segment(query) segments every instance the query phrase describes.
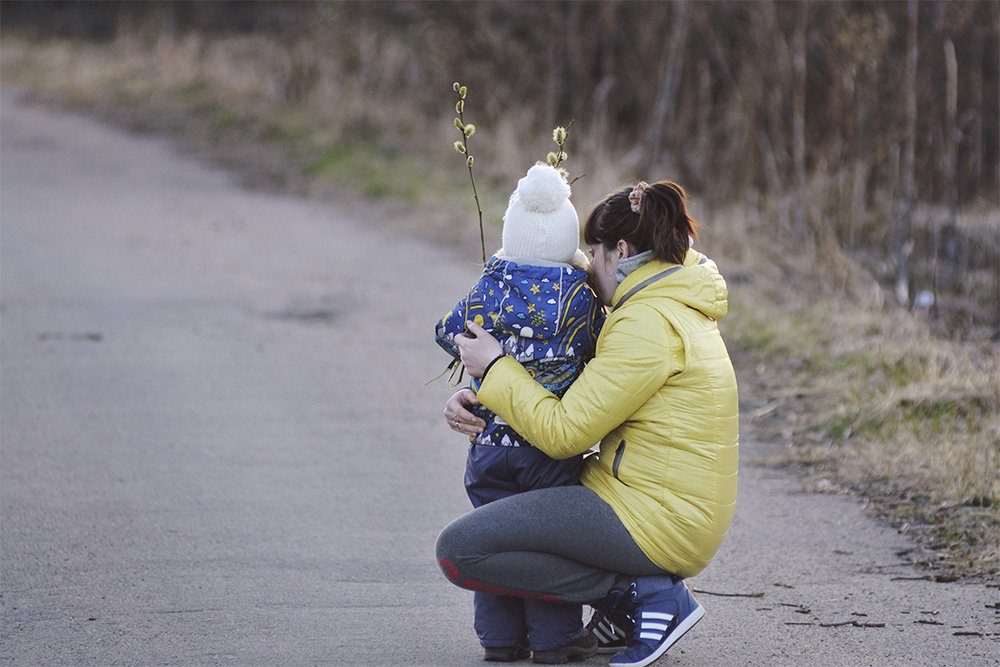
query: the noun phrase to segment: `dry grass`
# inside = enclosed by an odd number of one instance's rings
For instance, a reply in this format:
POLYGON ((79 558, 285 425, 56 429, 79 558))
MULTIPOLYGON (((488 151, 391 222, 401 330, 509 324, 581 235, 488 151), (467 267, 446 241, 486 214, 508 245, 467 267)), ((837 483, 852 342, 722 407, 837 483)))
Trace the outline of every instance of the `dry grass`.
POLYGON ((744 434, 786 444, 785 454, 772 462, 803 468, 819 482, 817 488, 853 491, 872 501, 877 509, 930 550, 918 556, 921 563, 967 574, 995 575, 1000 557, 1000 361, 994 341, 956 342, 933 337, 926 313, 912 313, 883 304, 879 289, 867 275, 849 258, 837 256, 838 272, 825 269, 828 253, 802 253, 783 263, 770 248, 770 252, 740 250, 745 260, 731 266, 733 310, 724 323, 724 333, 734 351, 744 399, 744 434), (809 283, 826 275, 840 287, 809 283))
MULTIPOLYGON (((871 500, 878 510, 925 545, 925 564, 970 574, 996 576, 1000 559, 1000 354, 985 337, 966 343, 936 338, 925 314, 896 309, 870 272, 844 251, 828 230, 811 243, 791 245, 782 203, 748 200, 727 210, 704 210, 695 199, 692 214, 702 222, 700 246, 717 258, 731 285, 732 312, 722 325, 742 382, 744 439, 774 440, 788 446, 779 464, 801 468, 828 489, 848 489, 871 500)), ((478 256, 479 237, 464 165, 453 154, 449 91, 442 94, 440 123, 414 128, 395 100, 375 99, 365 91, 384 89, 405 67, 407 52, 402 48, 379 54, 379 65, 356 73, 302 41, 292 51, 262 37, 160 39, 150 43, 128 38, 101 47, 67 42, 32 44, 6 34, 0 52, 3 78, 41 98, 113 116, 135 127, 170 132, 240 171, 251 182, 326 197, 345 188, 386 201, 390 220, 405 220, 405 231, 468 247, 470 258, 478 256), (308 80, 310 95, 296 97, 303 79, 308 80)), ((476 135, 477 177, 482 179, 489 247, 495 247, 507 191, 529 163, 550 149, 548 136, 525 136, 517 130, 530 124, 514 113, 476 135)), ((630 157, 605 154, 600 132, 571 132, 569 169, 574 176, 587 173, 574 187, 576 202, 590 202, 635 177, 630 157)), ((989 212, 971 217, 993 234, 1000 224, 989 212)))

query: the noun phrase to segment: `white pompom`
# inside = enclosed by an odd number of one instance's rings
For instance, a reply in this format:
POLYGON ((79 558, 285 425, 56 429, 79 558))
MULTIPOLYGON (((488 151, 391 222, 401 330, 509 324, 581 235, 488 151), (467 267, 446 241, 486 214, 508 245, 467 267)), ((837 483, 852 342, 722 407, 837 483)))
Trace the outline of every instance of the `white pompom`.
POLYGON ((526 210, 536 212, 550 212, 559 208, 570 195, 572 189, 555 168, 548 165, 535 165, 529 169, 525 177, 519 180, 516 192, 519 200, 526 210))

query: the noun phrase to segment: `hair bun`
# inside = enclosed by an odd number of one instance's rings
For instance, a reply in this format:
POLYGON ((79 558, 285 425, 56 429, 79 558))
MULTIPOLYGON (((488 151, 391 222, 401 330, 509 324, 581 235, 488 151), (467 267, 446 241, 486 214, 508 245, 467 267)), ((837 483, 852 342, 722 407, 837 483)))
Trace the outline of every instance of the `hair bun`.
POLYGON ((529 211, 542 213, 554 211, 560 207, 569 197, 571 193, 570 186, 556 169, 548 165, 535 165, 529 169, 525 177, 519 180, 516 192, 521 204, 529 211))

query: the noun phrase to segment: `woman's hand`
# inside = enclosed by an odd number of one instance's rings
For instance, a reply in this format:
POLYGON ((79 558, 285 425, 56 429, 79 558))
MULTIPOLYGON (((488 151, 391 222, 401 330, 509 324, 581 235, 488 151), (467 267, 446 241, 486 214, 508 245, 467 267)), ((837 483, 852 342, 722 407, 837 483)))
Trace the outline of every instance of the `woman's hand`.
POLYGON ((443 414, 450 428, 455 431, 468 436, 474 436, 482 433, 485 427, 485 422, 468 410, 469 407, 481 405, 476 396, 475 392, 468 388, 463 388, 451 396, 447 402, 443 414))
POLYGON ((481 379, 490 363, 498 357, 503 355, 503 349, 500 343, 484 329, 473 321, 466 323, 471 334, 465 333, 455 336, 455 341, 460 350, 462 362, 472 377, 481 379))

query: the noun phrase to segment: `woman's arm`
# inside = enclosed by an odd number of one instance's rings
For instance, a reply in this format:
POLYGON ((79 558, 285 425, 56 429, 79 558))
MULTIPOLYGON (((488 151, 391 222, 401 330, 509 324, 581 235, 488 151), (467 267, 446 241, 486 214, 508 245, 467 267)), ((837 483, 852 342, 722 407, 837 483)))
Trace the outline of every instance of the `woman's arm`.
MULTIPOLYGON (((626 420, 663 386, 669 376, 679 370, 680 339, 663 317, 655 310, 637 304, 610 318, 594 359, 589 363, 561 400, 534 381, 525 369, 513 359, 503 358, 492 365, 477 393, 481 403, 498 414, 535 446, 553 458, 567 458, 584 452, 626 420)), ((498 343, 495 349, 485 351, 477 357, 477 362, 500 353, 498 343)))
POLYGON ((474 322, 468 322, 468 332, 455 336, 454 341, 460 352, 460 358, 467 372, 474 378, 483 378, 487 370, 494 361, 503 354, 503 346, 490 333, 474 322))

